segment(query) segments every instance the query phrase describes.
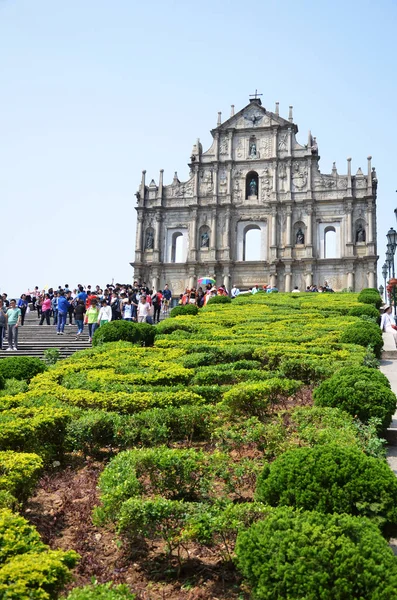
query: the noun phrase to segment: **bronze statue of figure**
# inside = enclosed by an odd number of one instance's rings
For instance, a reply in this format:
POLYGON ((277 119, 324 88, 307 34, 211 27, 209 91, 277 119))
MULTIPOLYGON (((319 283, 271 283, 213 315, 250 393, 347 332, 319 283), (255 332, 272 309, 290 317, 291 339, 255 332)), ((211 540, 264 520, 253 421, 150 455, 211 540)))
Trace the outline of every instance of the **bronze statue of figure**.
POLYGON ((205 231, 201 236, 201 241, 200 246, 203 248, 208 248, 209 246, 209 236, 207 232, 205 231))
POLYGON ((153 249, 154 243, 154 238, 152 230, 147 233, 146 242, 146 246, 145 244, 146 249, 153 249))
POLYGON ((304 234, 301 228, 299 228, 296 235, 296 243, 299 244, 304 244, 304 234))
POLYGON ((366 234, 362 224, 359 224, 359 225, 356 232, 356 242, 365 242, 366 240, 366 234))
POLYGON ((249 191, 251 196, 256 196, 257 194, 257 184, 255 179, 253 178, 252 178, 249 184, 249 191))

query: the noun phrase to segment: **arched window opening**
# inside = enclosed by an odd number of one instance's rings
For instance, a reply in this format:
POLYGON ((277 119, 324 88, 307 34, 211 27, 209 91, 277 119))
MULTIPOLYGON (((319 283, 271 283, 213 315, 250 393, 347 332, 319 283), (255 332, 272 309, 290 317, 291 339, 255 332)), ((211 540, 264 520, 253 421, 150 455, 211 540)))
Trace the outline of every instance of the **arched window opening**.
POLYGON ((324 258, 337 258, 336 247, 336 231, 334 227, 327 227, 324 232, 324 258))
POLYGON ((243 261, 259 261, 261 258, 261 229, 256 225, 247 227, 244 233, 243 250, 243 261))
POLYGON ((246 179, 246 200, 250 197, 258 197, 258 187, 259 181, 258 174, 254 171, 252 171, 247 174, 246 179))
POLYGON ((183 234, 179 232, 173 233, 172 239, 171 262, 175 263, 179 263, 183 262, 183 234))

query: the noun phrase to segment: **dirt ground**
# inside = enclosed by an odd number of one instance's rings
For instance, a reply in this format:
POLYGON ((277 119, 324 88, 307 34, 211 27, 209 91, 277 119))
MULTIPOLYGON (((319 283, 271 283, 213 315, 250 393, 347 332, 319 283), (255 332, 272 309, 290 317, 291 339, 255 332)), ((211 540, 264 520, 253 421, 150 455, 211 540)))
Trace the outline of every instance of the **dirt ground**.
POLYGON ((185 562, 179 575, 176 559, 172 564, 164 557, 162 545, 155 545, 149 549, 135 548, 127 550, 121 543, 113 530, 95 527, 91 521, 92 510, 98 502, 97 481, 104 464, 80 461, 60 471, 43 476, 35 494, 25 508, 24 516, 37 527, 43 539, 51 548, 64 550, 73 549, 81 555, 81 559, 74 572, 74 579, 68 588, 89 584, 94 576, 100 583, 110 581, 128 584, 139 600, 242 600, 250 597, 242 590, 240 578, 232 565, 225 565, 216 553, 200 546, 191 546, 189 550, 190 558, 185 562))

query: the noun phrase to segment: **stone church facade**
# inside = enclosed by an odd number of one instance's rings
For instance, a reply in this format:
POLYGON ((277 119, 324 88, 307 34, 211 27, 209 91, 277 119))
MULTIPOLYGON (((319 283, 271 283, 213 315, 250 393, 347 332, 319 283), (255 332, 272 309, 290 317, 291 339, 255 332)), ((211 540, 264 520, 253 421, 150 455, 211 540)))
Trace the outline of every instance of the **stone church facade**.
POLYGON ((293 121, 291 106, 288 119, 281 118, 277 102, 274 113, 265 109, 257 96, 241 110, 222 123, 219 112, 217 127, 211 131, 213 143, 205 153, 199 141, 194 145, 190 161, 190 178, 185 182, 179 181, 176 172, 171 185, 163 185, 163 170, 157 183, 153 180, 147 185, 144 170, 137 198, 137 223, 134 268, 134 277, 160 290, 167 282, 175 296, 188 287, 196 286, 199 276, 211 276, 229 289, 235 284, 242 289, 256 285, 270 284, 282 291, 291 291, 296 285, 302 291, 313 283, 321 286, 325 280, 336 290, 349 289, 357 291, 365 287, 376 287, 376 201, 377 177, 369 156, 366 175, 359 169, 355 175, 351 175, 351 158, 347 159, 347 174, 340 175, 334 165, 331 174, 320 173, 317 141, 309 133, 307 145, 301 145, 296 138, 298 127, 293 121))

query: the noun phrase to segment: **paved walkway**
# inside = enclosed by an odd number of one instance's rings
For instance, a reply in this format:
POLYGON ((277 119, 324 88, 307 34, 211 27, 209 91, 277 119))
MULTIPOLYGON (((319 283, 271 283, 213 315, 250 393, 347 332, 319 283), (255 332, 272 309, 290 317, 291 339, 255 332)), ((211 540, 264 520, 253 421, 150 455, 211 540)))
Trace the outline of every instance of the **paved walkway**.
MULTIPOLYGON (((387 433, 387 438, 389 442, 387 453, 387 459, 390 466, 397 476, 397 411, 396 411, 387 433)), ((382 359, 380 363, 380 370, 390 381, 392 391, 397 395, 397 360, 386 359, 382 359)))

